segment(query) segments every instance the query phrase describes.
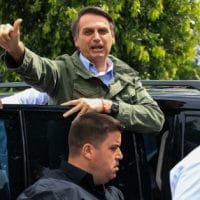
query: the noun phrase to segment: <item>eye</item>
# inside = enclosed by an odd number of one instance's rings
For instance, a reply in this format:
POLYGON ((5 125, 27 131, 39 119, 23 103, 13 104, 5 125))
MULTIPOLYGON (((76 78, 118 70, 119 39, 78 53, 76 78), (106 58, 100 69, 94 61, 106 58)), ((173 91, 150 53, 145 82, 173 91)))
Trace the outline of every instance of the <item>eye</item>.
POLYGON ((83 34, 89 36, 87 35, 92 35, 94 31, 92 30, 94 29, 84 29, 83 32, 83 34))
POLYGON ((121 148, 119 146, 113 145, 115 146, 111 146, 110 149, 110 150, 114 152, 118 150, 118 148, 121 148))
POLYGON ((107 28, 102 28, 98 30, 99 34, 104 35, 108 33, 109 32, 107 28))

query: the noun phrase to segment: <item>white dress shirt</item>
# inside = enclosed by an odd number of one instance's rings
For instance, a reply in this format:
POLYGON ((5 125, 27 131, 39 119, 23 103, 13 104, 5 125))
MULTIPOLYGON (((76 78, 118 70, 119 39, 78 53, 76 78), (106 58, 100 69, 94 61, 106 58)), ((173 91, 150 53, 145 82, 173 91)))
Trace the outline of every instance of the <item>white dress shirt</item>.
POLYGON ((176 165, 172 169, 170 172, 170 186, 171 188, 172 200, 200 200, 200 146, 196 148, 191 152, 182 160, 176 165))
POLYGON ((46 105, 48 102, 48 95, 46 93, 42 92, 39 91, 33 88, 30 88, 23 91, 22 91, 10 96, 2 98, 2 104, 27 104, 42 105, 46 105))

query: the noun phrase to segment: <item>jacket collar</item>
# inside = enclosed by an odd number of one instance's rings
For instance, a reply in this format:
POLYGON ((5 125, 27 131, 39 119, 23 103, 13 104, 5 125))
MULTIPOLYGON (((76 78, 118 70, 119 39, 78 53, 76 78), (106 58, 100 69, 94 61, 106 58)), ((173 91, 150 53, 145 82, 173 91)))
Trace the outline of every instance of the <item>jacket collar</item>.
POLYGON ((101 185, 95 186, 93 179, 93 176, 85 171, 79 168, 78 168, 71 164, 63 160, 60 165, 60 169, 66 176, 68 178, 74 183, 80 186, 94 195, 98 197, 100 197, 100 199, 104 199, 105 197, 105 189, 104 185, 101 185))
MULTIPOLYGON (((111 55, 109 55, 109 57, 112 61, 114 66, 114 77, 115 81, 114 82, 110 84, 109 89, 110 87, 109 98, 115 97, 114 96, 116 95, 122 90, 129 84, 134 84, 135 76, 139 74, 127 64, 126 63, 111 55), (127 75, 128 73, 128 77, 127 75)), ((93 77, 95 77, 87 71, 80 60, 79 55, 79 51, 75 51, 72 56, 72 60, 75 66, 75 72, 79 75, 85 79, 89 79, 93 77)))

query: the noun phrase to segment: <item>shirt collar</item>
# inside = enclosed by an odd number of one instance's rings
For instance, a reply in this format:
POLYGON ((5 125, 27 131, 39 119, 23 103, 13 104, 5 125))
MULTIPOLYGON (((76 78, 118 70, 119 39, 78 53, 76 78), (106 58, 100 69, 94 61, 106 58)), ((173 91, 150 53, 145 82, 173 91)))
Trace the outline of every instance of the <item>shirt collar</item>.
POLYGON ((74 183, 79 184, 81 183, 81 181, 87 178, 87 179, 90 183, 94 185, 93 179, 92 175, 81 169, 76 167, 73 165, 65 161, 62 161, 60 165, 60 169, 66 174, 67 174, 67 178, 68 176, 74 183))
POLYGON ((60 165, 60 170, 64 172, 69 179, 74 183, 81 186, 82 187, 86 190, 94 194, 96 196, 101 198, 99 199, 104 199, 105 195, 105 189, 104 185, 95 186, 93 179, 93 176, 89 173, 63 160, 60 165))
POLYGON ((84 54, 80 53, 80 59, 87 71, 88 71, 94 75, 98 77, 101 76, 103 76, 108 73, 112 71, 113 71, 113 63, 111 59, 109 57, 107 60, 107 64, 108 68, 107 68, 106 72, 98 72, 95 65, 91 62, 84 56, 82 55, 84 54))
POLYGON ((103 82, 103 83, 107 85, 107 86, 111 84, 114 79, 114 68, 113 70, 114 66, 112 61, 109 57, 107 60, 107 64, 108 68, 107 68, 106 72, 98 72, 94 64, 90 62, 87 58, 80 53, 79 57, 83 65, 88 72, 94 76, 100 78, 103 82))

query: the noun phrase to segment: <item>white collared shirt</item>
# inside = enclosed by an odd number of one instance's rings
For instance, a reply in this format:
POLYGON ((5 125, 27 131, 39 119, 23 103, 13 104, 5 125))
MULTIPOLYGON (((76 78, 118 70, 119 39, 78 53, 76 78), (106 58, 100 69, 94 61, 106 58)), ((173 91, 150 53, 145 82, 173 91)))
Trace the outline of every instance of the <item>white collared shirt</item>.
POLYGON ((191 152, 182 160, 176 165, 172 169, 170 172, 170 186, 171 188, 172 200, 200 200, 200 146, 196 148, 191 152))
POLYGON ((1 99, 3 104, 29 104, 40 105, 44 105, 48 104, 48 98, 49 98, 47 94, 43 92, 41 92, 33 88, 30 88, 23 91, 17 93, 13 95, 6 97, 5 97, 1 99))
POLYGON ((111 59, 109 57, 107 60, 107 66, 108 66, 106 71, 104 72, 98 72, 94 64, 90 62, 87 58, 80 53, 80 59, 84 66, 87 71, 92 74, 96 77, 100 78, 103 82, 104 84, 109 85, 110 85, 113 80, 114 80, 113 65, 113 63, 111 59))

